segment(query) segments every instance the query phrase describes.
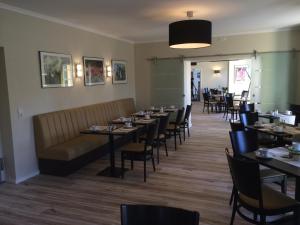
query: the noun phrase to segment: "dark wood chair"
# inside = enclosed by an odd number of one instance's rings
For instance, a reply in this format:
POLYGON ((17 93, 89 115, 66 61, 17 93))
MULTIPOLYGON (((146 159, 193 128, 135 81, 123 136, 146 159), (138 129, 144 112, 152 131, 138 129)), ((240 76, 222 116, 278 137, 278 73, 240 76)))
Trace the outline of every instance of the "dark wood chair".
POLYGON ((167 126, 167 130, 169 134, 169 137, 174 136, 175 151, 177 148, 177 135, 179 138, 180 144, 182 144, 181 134, 181 130, 180 125, 182 123, 184 111, 184 107, 183 107, 177 111, 177 115, 176 118, 175 123, 171 123, 167 126))
POLYGON ((122 204, 121 207, 121 225, 199 225, 199 221, 200 217, 199 213, 195 211, 190 211, 183 209, 163 206, 145 205, 126 205, 122 204))
MULTIPOLYGON (((235 157, 240 157, 242 153, 243 154, 248 152, 252 152, 258 150, 259 147, 257 133, 253 131, 249 130, 250 131, 241 131, 229 132, 230 137, 233 151, 235 157)), ((265 168, 261 168, 261 177, 265 183, 275 183, 281 186, 281 189, 282 193, 286 193, 287 189, 287 177, 286 175, 275 170, 265 168)), ((232 193, 230 200, 230 204, 231 206, 232 202, 233 195, 232 193)))
POLYGON ((226 154, 230 171, 232 178, 234 187, 234 200, 230 225, 233 225, 236 212, 244 219, 249 222, 256 224, 266 224, 266 217, 284 214, 290 212, 294 212, 294 216, 295 224, 297 224, 297 216, 296 212, 300 206, 297 201, 281 193, 276 191, 269 187, 261 183, 261 170, 259 169, 259 165, 256 161, 252 161, 237 157, 232 157, 229 153, 227 148, 226 150, 226 154), (253 219, 243 213, 245 211, 241 211, 241 207, 253 213, 253 219), (257 219, 259 214, 259 222, 257 219))
MULTIPOLYGON (((167 116, 160 117, 159 122, 159 126, 157 136, 154 140, 157 151, 157 162, 159 165, 160 151, 160 147, 162 143, 165 147, 165 151, 167 157, 168 156, 167 139, 167 135, 166 130, 169 123, 170 115, 169 113, 167 116)), ((147 137, 147 135, 145 134, 139 137, 139 142, 144 141, 146 141, 147 137)))
MULTIPOLYGON (((259 120, 258 113, 259 112, 243 112, 245 113, 240 113, 240 120, 244 127, 254 125, 259 120)), ((277 145, 276 141, 273 136, 266 134, 260 133, 257 135, 258 137, 259 146, 260 145, 263 147, 274 147, 277 145)))
POLYGON ((210 113, 209 108, 210 110, 210 107, 212 112, 217 103, 216 101, 211 99, 209 93, 204 93, 202 94, 203 96, 203 103, 204 101, 203 110, 204 113, 206 107, 207 109, 208 114, 210 113))
POLYGON ((234 99, 233 95, 231 95, 227 94, 225 97, 225 107, 224 116, 226 116, 226 121, 228 118, 228 114, 232 115, 231 116, 231 119, 234 119, 234 116, 237 120, 238 109, 234 104, 233 97, 234 99))
POLYGON ((153 153, 154 143, 155 138, 156 138, 158 133, 159 121, 158 121, 153 124, 148 125, 146 133, 147 137, 144 143, 130 143, 121 147, 121 152, 122 174, 122 178, 124 178, 125 164, 125 160, 130 160, 131 162, 131 169, 133 169, 133 161, 143 161, 144 163, 144 182, 146 182, 146 163, 148 160, 152 160, 153 171, 154 170, 155 172, 155 165, 153 153))
POLYGON ((185 130, 187 129, 188 135, 189 138, 190 136, 189 122, 189 118, 191 114, 192 106, 193 105, 187 105, 185 113, 184 118, 180 125, 181 129, 183 129, 183 133, 184 140, 185 142, 186 136, 185 130))

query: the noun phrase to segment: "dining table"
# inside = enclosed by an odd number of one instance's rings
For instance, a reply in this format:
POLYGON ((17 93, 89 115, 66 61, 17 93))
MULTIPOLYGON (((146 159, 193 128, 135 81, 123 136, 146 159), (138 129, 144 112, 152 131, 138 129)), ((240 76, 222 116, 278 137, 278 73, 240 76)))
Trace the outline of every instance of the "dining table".
MULTIPOLYGON (((295 198, 299 203, 300 201, 300 160, 298 159, 290 158, 290 155, 288 149, 284 147, 278 147, 276 148, 268 149, 268 153, 270 157, 265 159, 257 156, 257 151, 253 152, 250 152, 242 154, 242 156, 248 159, 253 160, 266 167, 276 170, 289 176, 295 178, 295 198)), ((297 224, 300 224, 300 208, 297 212, 297 224)))
POLYGON ((139 131, 139 129, 143 126, 138 126, 126 127, 122 126, 114 128, 113 126, 109 127, 110 126, 96 126, 97 129, 91 128, 84 130, 80 132, 81 134, 100 135, 107 135, 109 139, 109 148, 110 166, 106 167, 104 170, 100 171, 97 175, 101 176, 110 177, 120 178, 122 175, 122 170, 121 168, 116 166, 115 163, 115 137, 118 136, 125 136, 132 135, 139 131))

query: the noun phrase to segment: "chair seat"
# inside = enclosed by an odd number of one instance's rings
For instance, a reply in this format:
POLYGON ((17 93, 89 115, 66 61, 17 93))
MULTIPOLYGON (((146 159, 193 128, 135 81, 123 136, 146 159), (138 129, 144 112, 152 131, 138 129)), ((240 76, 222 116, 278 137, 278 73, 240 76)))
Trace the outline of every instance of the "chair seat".
MULTIPOLYGON (((129 143, 129 144, 122 146, 121 151, 124 152, 141 152, 141 154, 144 150, 144 144, 142 143, 129 143)), ((147 146, 147 149, 145 150, 150 151, 152 149, 151 146, 147 146)))
POLYGON ((181 128, 177 125, 175 124, 170 124, 167 126, 167 130, 172 130, 181 128))
MULTIPOLYGON (((262 189, 263 209, 266 210, 278 210, 289 209, 296 206, 297 205, 297 201, 279 192, 272 189, 272 188, 265 186, 267 185, 262 185, 262 189)), ((251 198, 240 193, 239 196, 240 200, 250 206, 254 208, 260 209, 259 208, 259 201, 255 199, 251 198)))

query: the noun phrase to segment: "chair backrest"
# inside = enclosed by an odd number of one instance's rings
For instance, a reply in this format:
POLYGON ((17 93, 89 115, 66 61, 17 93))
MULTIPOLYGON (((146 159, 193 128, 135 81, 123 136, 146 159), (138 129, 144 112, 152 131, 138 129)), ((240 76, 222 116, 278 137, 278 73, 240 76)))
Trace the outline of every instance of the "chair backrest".
POLYGON ((252 125, 254 125, 257 120, 258 122, 258 113, 256 112, 242 112, 244 113, 240 113, 240 119, 241 123, 245 126, 252 125))
POLYGON ((227 107, 233 107, 233 96, 229 96, 231 95, 227 96, 226 94, 225 98, 225 102, 227 107))
POLYGON ((155 138, 156 138, 158 134, 158 130, 160 121, 160 119, 155 119, 157 120, 153 123, 148 125, 147 130, 146 137, 145 146, 152 146, 155 138))
POLYGON ((177 114, 175 122, 176 125, 180 125, 181 122, 183 118, 184 111, 184 107, 183 107, 177 111, 177 114))
POLYGON ((199 213, 195 211, 190 211, 182 209, 170 207, 161 206, 147 205, 121 205, 121 225, 199 225, 199 221, 200 217, 199 213))
POLYGON ((244 127, 242 123, 238 122, 234 122, 230 120, 231 131, 243 131, 244 129, 244 127))
POLYGON ((246 130, 248 131, 230 131, 229 133, 231 141, 233 151, 235 156, 238 156, 244 153, 256 151, 258 148, 258 143, 257 132, 250 130, 246 130))
POLYGON ((209 93, 202 93, 204 101, 209 101, 209 93))
POLYGON ((158 135, 160 134, 164 134, 169 123, 170 115, 170 113, 167 114, 169 115, 160 118, 159 126, 158 131, 158 135))
POLYGON ((247 99, 249 94, 249 91, 243 90, 241 94, 241 99, 247 99))
POLYGON ((187 105, 184 117, 184 121, 188 121, 191 113, 192 107, 192 105, 187 105))
POLYGON ((225 97, 230 97, 234 98, 234 93, 226 93, 225 97))
POLYGON ((249 112, 254 112, 255 110, 255 104, 253 103, 247 104, 246 102, 241 104, 240 105, 240 113, 249 112))
POLYGON ((259 165, 257 162, 251 160, 251 161, 244 158, 234 157, 232 157, 226 150, 226 154, 228 162, 228 163, 232 177, 233 182, 236 189, 239 193, 256 200, 259 201, 260 206, 262 209, 262 202, 261 185, 259 165))

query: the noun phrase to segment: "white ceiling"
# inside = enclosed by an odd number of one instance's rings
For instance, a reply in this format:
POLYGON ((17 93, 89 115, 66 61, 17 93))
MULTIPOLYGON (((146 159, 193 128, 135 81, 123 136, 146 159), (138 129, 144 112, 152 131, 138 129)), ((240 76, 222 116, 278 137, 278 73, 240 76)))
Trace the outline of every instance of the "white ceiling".
POLYGON ((151 42, 164 40, 168 40, 168 24, 175 21, 185 19, 185 12, 189 10, 194 10, 194 18, 211 20, 213 24, 213 36, 225 36, 237 34, 252 33, 294 28, 300 25, 300 0, 196 0, 90 0, 0 0, 0 6, 12 6, 11 9, 33 15, 53 17, 58 21, 62 21, 68 24, 79 26, 93 31, 133 42, 151 42))

